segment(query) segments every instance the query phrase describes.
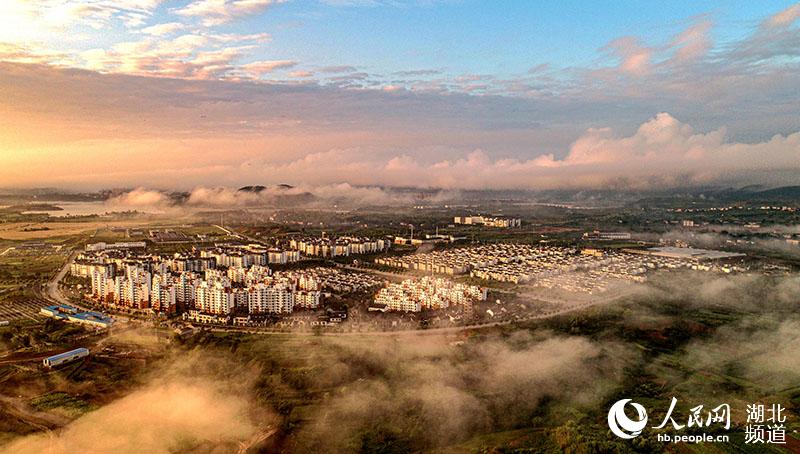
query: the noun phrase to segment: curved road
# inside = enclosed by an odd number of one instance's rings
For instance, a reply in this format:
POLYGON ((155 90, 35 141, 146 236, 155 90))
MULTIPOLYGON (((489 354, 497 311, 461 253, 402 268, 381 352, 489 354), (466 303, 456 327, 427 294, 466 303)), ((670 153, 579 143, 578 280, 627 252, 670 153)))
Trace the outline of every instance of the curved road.
POLYGON ((61 292, 59 285, 61 281, 69 271, 71 265, 79 253, 77 250, 70 253, 70 254, 64 265, 59 271, 45 286, 45 294, 42 296, 54 303, 59 304, 69 305, 85 311, 91 310, 87 308, 69 301, 61 292))
POLYGON ((310 336, 314 335, 331 336, 387 336, 429 334, 448 334, 510 325, 516 323, 522 323, 554 317, 590 307, 611 303, 613 300, 576 305, 561 309, 518 319, 497 321, 479 324, 439 328, 405 330, 387 331, 328 332, 316 333, 312 331, 272 331, 232 327, 223 327, 211 325, 197 325, 203 330, 218 332, 233 332, 262 335, 291 335, 310 336))

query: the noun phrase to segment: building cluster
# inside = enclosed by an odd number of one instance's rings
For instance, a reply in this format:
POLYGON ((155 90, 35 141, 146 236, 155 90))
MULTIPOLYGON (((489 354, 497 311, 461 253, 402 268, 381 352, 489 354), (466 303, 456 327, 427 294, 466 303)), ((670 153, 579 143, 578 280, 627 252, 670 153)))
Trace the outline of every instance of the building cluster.
POLYGON ((71 265, 71 274, 80 277, 90 277, 94 271, 105 271, 110 275, 114 275, 116 270, 123 270, 127 264, 133 264, 151 272, 159 272, 163 273, 167 270, 175 272, 188 272, 203 273, 207 269, 220 267, 249 268, 255 265, 262 266, 293 263, 299 261, 301 257, 298 251, 267 248, 260 245, 226 245, 202 250, 198 253, 186 254, 175 254, 171 256, 155 256, 127 248, 117 248, 87 249, 87 252, 80 254, 71 265))
POLYGON ((274 273, 278 276, 284 276, 294 281, 298 281, 298 287, 303 290, 322 291, 329 291, 339 293, 349 293, 369 290, 375 287, 382 285, 384 281, 371 274, 356 272, 344 272, 336 268, 322 267, 314 267, 296 271, 283 271, 274 273))
POLYGON ((385 239, 374 239, 363 237, 359 237, 342 236, 335 238, 318 238, 314 237, 294 238, 290 240, 289 245, 292 249, 309 256, 328 257, 345 257, 354 255, 380 253, 389 249, 391 242, 385 239))
POLYGON ((474 277, 487 280, 516 283, 526 283, 549 276, 570 272, 591 269, 603 265, 607 259, 603 257, 602 251, 594 249, 587 249, 583 254, 578 249, 547 246, 517 245, 505 244, 495 248, 491 248, 492 254, 474 267, 470 273, 474 277))
POLYGON ((701 212, 706 212, 731 211, 735 210, 740 211, 757 211, 755 210, 769 211, 795 212, 799 208, 792 206, 775 206, 765 205, 759 206, 729 205, 731 206, 715 207, 699 207, 673 208, 667 209, 667 211, 680 213, 701 212))
POLYGON ((403 269, 450 275, 469 274, 475 278, 520 284, 527 284, 587 293, 594 293, 605 290, 615 281, 643 281, 648 270, 664 268, 688 268, 696 270, 713 270, 727 273, 743 269, 730 261, 742 258, 742 254, 687 248, 664 247, 645 249, 627 249, 620 251, 607 251, 591 248, 579 249, 549 246, 506 243, 493 244, 452 249, 405 256, 376 259, 376 263, 403 269))
POLYGON ((200 321, 211 321, 234 314, 287 314, 298 308, 315 309, 320 305, 321 291, 300 283, 304 278, 300 272, 290 275, 274 275, 267 265, 270 251, 249 251, 238 248, 215 248, 190 256, 180 254, 165 256, 106 250, 81 254, 71 267, 74 276, 87 277, 91 280, 91 296, 95 301, 118 308, 149 309, 155 312, 169 314, 184 312, 184 318, 200 321))
POLYGON ((383 284, 383 280, 370 274, 346 271, 335 268, 315 267, 296 270, 274 271, 267 265, 297 260, 299 251, 279 251, 254 245, 242 246, 234 245, 198 250, 188 254, 160 255, 131 250, 109 249, 83 252, 71 265, 71 271, 74 276, 91 279, 91 299, 111 307, 148 310, 169 315, 181 313, 185 320, 207 323, 220 323, 247 318, 242 324, 251 324, 252 318, 287 315, 299 309, 316 309, 320 307, 322 292, 348 293, 372 289, 383 284))
POLYGON ((214 258, 216 266, 225 267, 239 267, 248 268, 254 265, 258 265, 265 266, 271 264, 278 264, 280 265, 297 262, 301 259, 300 252, 295 250, 285 250, 274 248, 267 248, 261 245, 255 244, 246 245, 228 246, 202 250, 200 254, 201 258, 214 258))
POLYGON ((109 243, 101 242, 89 244, 86 245, 86 251, 98 251, 118 249, 142 249, 146 248, 146 243, 141 241, 137 241, 135 242, 123 242, 109 243))
POLYGON ((397 284, 391 284, 381 289, 375 298, 373 308, 384 311, 418 312, 424 309, 446 309, 452 306, 467 306, 476 301, 486 300, 487 294, 486 289, 470 285, 458 283, 443 278, 424 277, 420 279, 409 279, 397 284))
POLYGON ((489 217, 477 215, 478 216, 458 216, 454 217, 454 224, 471 225, 481 225, 489 227, 504 228, 521 227, 521 219, 516 218, 494 217, 489 217))
POLYGON ((430 245, 444 243, 453 243, 466 240, 465 236, 446 235, 437 233, 435 234, 426 234, 423 236, 414 237, 413 235, 408 237, 402 236, 395 236, 393 242, 398 245, 410 245, 415 246, 430 245))
POLYGON ((508 263, 516 261, 540 249, 536 246, 532 246, 507 243, 494 244, 457 248, 403 256, 377 258, 374 263, 396 268, 451 275, 465 274, 475 269, 483 268, 498 263, 508 263))
POLYGON ((631 234, 627 232, 610 232, 598 231, 597 230, 590 232, 586 232, 582 235, 584 240, 601 240, 599 241, 630 240, 631 238, 631 234))
POLYGON ((648 258, 644 256, 615 251, 583 250, 581 257, 592 257, 593 261, 585 262, 573 269, 563 269, 559 272, 542 272, 527 276, 528 280, 537 287, 558 289, 580 293, 595 294, 604 292, 616 283, 623 282, 644 282, 647 271, 662 268, 679 268, 687 266, 685 262, 672 258, 648 258))

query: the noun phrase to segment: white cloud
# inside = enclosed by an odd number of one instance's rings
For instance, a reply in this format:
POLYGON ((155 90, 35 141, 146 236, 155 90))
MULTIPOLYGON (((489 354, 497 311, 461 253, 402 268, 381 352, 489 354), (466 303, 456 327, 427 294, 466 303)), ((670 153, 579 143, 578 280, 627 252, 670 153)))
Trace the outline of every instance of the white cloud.
POLYGON ((299 70, 295 71, 292 71, 288 73, 289 78, 290 77, 297 78, 306 78, 313 77, 314 74, 311 72, 303 70, 299 70))
POLYGON ((674 62, 683 63, 695 60, 706 55, 711 48, 712 44, 709 34, 712 28, 712 22, 708 20, 702 20, 690 26, 676 36, 670 46, 670 48, 675 48, 675 54, 673 58, 674 62))
POLYGON ((618 68, 621 72, 633 75, 640 76, 649 72, 651 68, 651 61, 654 50, 650 48, 643 46, 638 38, 629 36, 616 39, 603 48, 620 61, 618 68))
POLYGON ((437 161, 425 158, 425 154, 409 155, 390 155, 355 149, 309 154, 301 159, 285 164, 262 163, 261 172, 265 175, 283 174, 301 181, 324 183, 343 181, 362 185, 381 184, 400 186, 423 186, 460 189, 500 188, 524 188, 533 189, 575 187, 603 187, 611 184, 639 188, 652 186, 667 187, 686 184, 704 184, 755 171, 800 170, 800 133, 784 136, 776 136, 766 142, 751 144, 726 142, 725 128, 701 134, 665 112, 642 124, 631 136, 618 136, 609 128, 588 130, 572 144, 564 158, 559 159, 550 153, 529 159, 494 158, 480 149, 456 158, 437 161))
POLYGON ((186 29, 186 25, 181 23, 175 22, 170 22, 166 23, 162 23, 143 28, 138 31, 148 35, 159 36, 169 35, 179 31, 186 29))
POLYGON ((37 34, 41 37, 47 32, 62 30, 75 25, 84 25, 99 29, 115 18, 128 27, 140 26, 164 0, 62 0, 4 0, 0 5, 0 30, 0 39, 29 39, 38 35, 28 29, 45 28, 37 34))
POLYGON ((171 204, 169 197, 163 192, 145 189, 140 187, 129 192, 124 193, 109 199, 106 203, 111 207, 124 209, 159 208, 171 204))
POLYGON ((186 203, 186 207, 212 207, 223 208, 253 206, 272 206, 289 203, 293 206, 320 206, 329 207, 335 204, 350 206, 377 205, 390 206, 409 203, 411 199, 408 194, 400 194, 393 191, 374 186, 355 186, 345 183, 338 184, 290 187, 271 186, 258 193, 242 191, 226 187, 197 187, 192 190, 186 203))
POLYGON ((258 14, 270 6, 284 2, 284 0, 199 0, 192 2, 180 9, 175 10, 176 14, 188 17, 196 17, 200 18, 202 24, 206 26, 214 26, 226 23, 238 18, 250 15, 258 14))
MULTIPOLYGON (((241 368, 237 363, 209 352, 202 354, 195 351, 184 353, 182 358, 151 364, 151 374, 144 384, 124 396, 98 409, 85 414, 58 431, 33 434, 18 438, 3 447, 5 451, 19 453, 39 453, 64 454, 78 452, 109 453, 138 453, 165 454, 190 450, 225 452, 247 449, 250 437, 259 431, 273 428, 276 421, 270 409, 253 406, 252 385, 258 374, 254 369, 241 368)), ((125 342, 152 342, 151 338, 130 333, 125 336, 125 342)))
POLYGON ((252 78, 260 78, 267 74, 271 73, 277 70, 291 68, 297 65, 297 62, 292 60, 262 60, 240 65, 240 70, 246 75, 252 78))
MULTIPOLYGON (((109 49, 91 49, 83 52, 79 55, 88 69, 104 72, 200 79, 211 79, 222 78, 237 71, 237 61, 255 48, 252 41, 265 39, 265 35, 240 35, 230 34, 224 35, 187 33, 166 40, 147 37, 139 41, 118 42, 109 49)), ((151 34, 165 31, 157 30, 151 34)))

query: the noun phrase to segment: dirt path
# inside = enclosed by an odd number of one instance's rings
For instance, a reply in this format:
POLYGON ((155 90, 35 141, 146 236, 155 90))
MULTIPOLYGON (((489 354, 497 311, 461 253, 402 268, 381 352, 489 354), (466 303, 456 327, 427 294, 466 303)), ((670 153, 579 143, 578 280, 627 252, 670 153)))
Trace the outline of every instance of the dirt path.
POLYGON ((50 431, 67 425, 71 420, 63 416, 39 411, 34 408, 21 398, 0 395, 0 406, 3 410, 2 411, 6 417, 13 417, 25 423, 42 431, 50 431))

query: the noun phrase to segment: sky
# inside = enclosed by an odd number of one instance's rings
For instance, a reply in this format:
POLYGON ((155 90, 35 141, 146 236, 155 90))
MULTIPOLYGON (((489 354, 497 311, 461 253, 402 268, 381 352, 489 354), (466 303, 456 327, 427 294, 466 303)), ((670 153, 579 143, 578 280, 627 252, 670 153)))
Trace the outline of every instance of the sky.
POLYGON ((410 0, 6 0, 0 3, 0 187, 55 187, 80 190, 119 187, 177 189, 254 184, 419 186, 458 189, 597 187, 669 187, 693 185, 800 184, 800 4, 783 1, 740 2, 698 1, 642 2, 410 0))

